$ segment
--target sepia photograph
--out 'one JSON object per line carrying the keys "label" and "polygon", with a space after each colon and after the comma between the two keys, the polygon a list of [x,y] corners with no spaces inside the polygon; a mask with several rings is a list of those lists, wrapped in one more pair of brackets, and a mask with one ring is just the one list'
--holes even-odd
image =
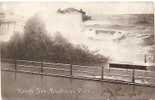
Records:
{"label": "sepia photograph", "polygon": [[1,77],[1,99],[4,100],[155,100],[155,43],[154,20],[155,5],[153,1],[92,1],[79,2],[57,1],[47,1],[43,2],[39,1],[35,2],[34,1],[26,2],[15,1],[9,2],[0,1],[0,55]]}

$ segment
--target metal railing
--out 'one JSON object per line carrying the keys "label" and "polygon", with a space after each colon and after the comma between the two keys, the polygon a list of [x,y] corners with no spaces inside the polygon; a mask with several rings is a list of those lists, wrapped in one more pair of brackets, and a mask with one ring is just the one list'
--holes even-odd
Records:
{"label": "metal railing", "polygon": [[45,75],[52,75],[68,77],[75,78],[89,79],[105,81],[119,82],[123,83],[134,84],[139,84],[151,86],[155,86],[155,73],[154,71],[142,70],[130,69],[132,70],[127,69],[111,68],[110,69],[106,67],[106,63],[104,66],[104,64],[99,66],[83,66],[70,64],[56,63],[47,62],[39,61],[20,60],[4,59],[2,59],[1,62],[1,70],[4,71],[5,71],[24,72],[29,73]]}

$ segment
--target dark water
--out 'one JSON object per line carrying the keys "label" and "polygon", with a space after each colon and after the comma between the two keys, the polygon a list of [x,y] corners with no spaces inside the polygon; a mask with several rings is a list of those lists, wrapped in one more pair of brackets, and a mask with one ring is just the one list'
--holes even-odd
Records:
{"label": "dark water", "polygon": [[155,98],[155,88],[138,86],[127,85],[119,84],[115,84],[103,82],[94,81],[82,80],[66,78],[58,77],[45,76],[28,74],[21,73],[7,72],[2,71],[1,73],[2,77],[1,76],[2,88],[2,96],[3,100],[154,100]]}

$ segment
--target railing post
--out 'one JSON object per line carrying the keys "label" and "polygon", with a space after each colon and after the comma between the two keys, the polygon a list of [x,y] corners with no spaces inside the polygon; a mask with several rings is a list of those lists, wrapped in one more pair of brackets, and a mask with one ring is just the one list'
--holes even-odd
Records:
{"label": "railing post", "polygon": [[101,70],[101,80],[105,79],[104,78],[104,67],[102,63]]}
{"label": "railing post", "polygon": [[17,63],[15,58],[14,63],[15,67],[15,71],[17,71]]}
{"label": "railing post", "polygon": [[133,69],[132,72],[132,83],[135,83],[135,69]]}
{"label": "railing post", "polygon": [[108,69],[110,73],[110,63],[108,63]]}
{"label": "railing post", "polygon": [[41,73],[43,73],[43,59],[41,62]]}
{"label": "railing post", "polygon": [[144,63],[147,63],[147,55],[145,53],[144,58]]}
{"label": "railing post", "polygon": [[70,75],[72,78],[72,64],[70,64]]}

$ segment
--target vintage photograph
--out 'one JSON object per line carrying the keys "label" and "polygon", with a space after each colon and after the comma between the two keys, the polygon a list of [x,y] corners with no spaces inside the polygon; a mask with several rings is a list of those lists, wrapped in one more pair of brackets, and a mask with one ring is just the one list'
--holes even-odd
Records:
{"label": "vintage photograph", "polygon": [[155,6],[153,1],[129,1],[125,2],[121,1],[75,2],[59,1],[60,2],[53,1],[39,2],[21,2],[17,1],[11,2],[1,2],[0,3],[0,51],[1,79],[1,99],[4,100],[155,100],[155,44],[154,21],[154,14]]}

